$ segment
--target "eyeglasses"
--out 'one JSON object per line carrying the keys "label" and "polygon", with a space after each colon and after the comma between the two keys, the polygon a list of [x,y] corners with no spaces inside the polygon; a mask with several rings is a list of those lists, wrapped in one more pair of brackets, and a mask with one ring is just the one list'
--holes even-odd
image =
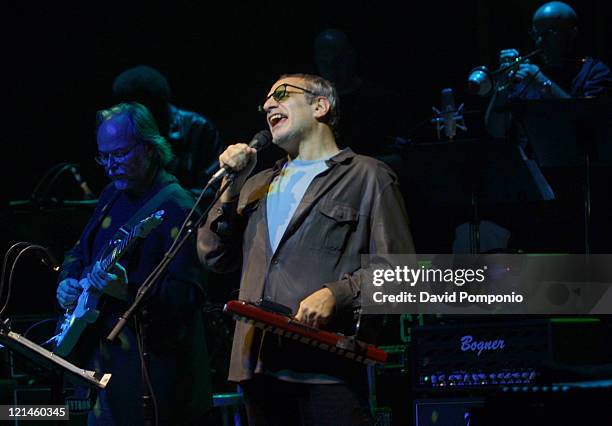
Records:
{"label": "eyeglasses", "polygon": [[267,101],[272,97],[275,101],[280,102],[284,100],[289,97],[290,93],[302,93],[300,92],[290,91],[286,89],[289,87],[301,90],[303,92],[308,93],[315,96],[321,96],[316,93],[307,89],[287,83],[283,83],[274,89],[274,91],[264,99],[258,107],[258,111],[265,114],[264,106]]}
{"label": "eyeglasses", "polygon": [[105,167],[109,165],[109,160],[112,158],[113,161],[119,163],[126,161],[130,153],[136,146],[141,144],[137,142],[126,148],[116,150],[106,153],[99,152],[94,158],[97,164]]}
{"label": "eyeglasses", "polygon": [[527,32],[532,39],[532,40],[537,41],[540,37],[555,36],[559,33],[559,31],[555,29],[551,28],[541,31],[534,28]]}

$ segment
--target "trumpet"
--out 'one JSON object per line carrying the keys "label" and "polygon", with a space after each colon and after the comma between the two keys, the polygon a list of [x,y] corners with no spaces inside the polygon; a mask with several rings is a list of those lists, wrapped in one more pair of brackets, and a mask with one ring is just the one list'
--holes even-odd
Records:
{"label": "trumpet", "polygon": [[485,66],[480,66],[476,67],[470,71],[468,79],[468,92],[481,96],[489,96],[497,85],[497,90],[502,90],[508,87],[511,83],[511,78],[515,70],[523,63],[528,63],[529,59],[541,53],[542,49],[537,49],[524,56],[519,56],[509,61],[503,62],[498,69],[491,71]]}

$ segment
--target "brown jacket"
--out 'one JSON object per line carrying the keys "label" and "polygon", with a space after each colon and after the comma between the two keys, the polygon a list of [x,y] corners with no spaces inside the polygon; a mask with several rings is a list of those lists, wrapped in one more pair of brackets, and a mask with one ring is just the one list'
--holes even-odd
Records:
{"label": "brown jacket", "polygon": [[[285,160],[279,161],[274,168],[263,171],[247,180],[238,199],[232,203],[213,207],[205,224],[198,231],[198,251],[201,261],[217,272],[232,271],[242,264],[242,274],[239,299],[249,301],[257,301],[263,297],[265,287],[274,289],[272,300],[292,308],[295,314],[300,301],[322,287],[329,287],[336,299],[336,316],[358,305],[361,285],[366,282],[367,272],[362,264],[362,254],[394,254],[415,253],[403,201],[399,192],[396,175],[383,163],[368,157],[357,155],[347,148],[327,161],[329,168],[313,180],[296,210],[274,254],[270,248],[265,200],[269,185],[280,171]],[[235,332],[228,380],[239,381],[249,379],[254,372],[263,372],[260,354],[262,333],[249,324],[237,322]]]}

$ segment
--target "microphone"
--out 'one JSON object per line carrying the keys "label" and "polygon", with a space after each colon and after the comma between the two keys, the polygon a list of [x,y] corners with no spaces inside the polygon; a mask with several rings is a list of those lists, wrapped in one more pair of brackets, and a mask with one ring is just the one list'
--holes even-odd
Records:
{"label": "microphone", "polygon": [[42,250],[47,256],[47,258],[42,257],[41,260],[43,264],[49,267],[54,271],[59,271],[61,265],[60,264],[52,253],[48,248],[43,247]]}
{"label": "microphone", "polygon": [[69,169],[70,172],[82,190],[84,199],[95,199],[95,195],[88,186],[87,182],[83,180],[75,165],[71,165]]}
{"label": "microphone", "polygon": [[[252,139],[249,143],[249,147],[256,149],[258,151],[266,147],[270,144],[272,140],[272,136],[269,130],[262,130],[254,135]],[[211,178],[208,183],[209,185],[215,182],[223,177],[228,174],[232,172],[231,168],[224,166],[217,171]]]}
{"label": "microphone", "polygon": [[457,128],[467,131],[462,114],[464,105],[462,103],[457,109],[455,105],[454,94],[452,88],[446,88],[441,91],[441,111],[434,107],[431,107],[436,115],[432,121],[432,123],[436,124],[438,139],[440,139],[440,133],[443,129],[445,134],[451,141],[456,135]]}

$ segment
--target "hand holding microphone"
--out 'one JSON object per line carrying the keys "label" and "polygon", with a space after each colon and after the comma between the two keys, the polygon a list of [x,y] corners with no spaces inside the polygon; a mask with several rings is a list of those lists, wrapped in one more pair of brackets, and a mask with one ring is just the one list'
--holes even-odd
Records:
{"label": "hand holding microphone", "polygon": [[271,141],[271,136],[270,132],[266,130],[256,134],[248,145],[244,143],[240,143],[231,145],[219,156],[220,170],[215,174],[211,180],[217,179],[230,173],[234,173],[234,181],[221,197],[222,202],[228,202],[239,193],[246,179],[254,169],[257,162],[257,151],[267,146]]}
{"label": "hand holding microphone", "polygon": [[230,169],[235,174],[233,183],[227,190],[222,197],[222,201],[226,202],[238,194],[246,179],[254,168],[257,162],[257,150],[243,143],[231,145],[219,156],[219,162],[222,168]]}

